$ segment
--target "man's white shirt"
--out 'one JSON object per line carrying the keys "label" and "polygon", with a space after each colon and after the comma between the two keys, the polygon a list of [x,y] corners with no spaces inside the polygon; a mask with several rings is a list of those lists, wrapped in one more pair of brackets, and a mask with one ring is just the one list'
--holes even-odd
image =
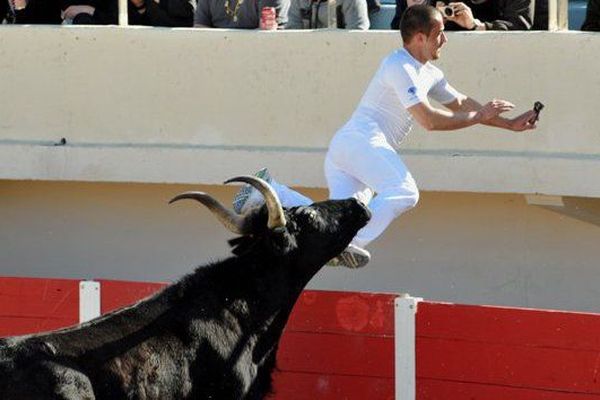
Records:
{"label": "man's white shirt", "polygon": [[397,149],[402,141],[410,131],[413,125],[413,117],[407,109],[419,103],[428,103],[428,96],[442,104],[451,103],[461,94],[447,82],[442,71],[429,62],[423,64],[413,58],[407,50],[403,48],[394,51],[382,61],[378,70],[371,81],[357,108],[345,128],[364,130],[366,127],[378,129],[383,133],[390,144]]}

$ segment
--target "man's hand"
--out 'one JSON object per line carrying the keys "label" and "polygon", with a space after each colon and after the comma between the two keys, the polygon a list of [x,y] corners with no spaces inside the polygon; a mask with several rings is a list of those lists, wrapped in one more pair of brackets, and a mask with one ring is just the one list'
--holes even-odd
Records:
{"label": "man's hand", "polygon": [[509,129],[517,132],[534,129],[536,128],[536,121],[534,118],[536,115],[535,111],[530,110],[518,116],[511,120],[510,119]]}
{"label": "man's hand", "polygon": [[484,123],[489,121],[498,116],[502,113],[512,110],[515,106],[511,103],[507,101],[503,100],[494,99],[483,106],[476,114],[475,118],[478,123]]}
{"label": "man's hand", "polygon": [[70,6],[62,12],[62,18],[65,19],[72,19],[77,15],[83,13],[90,14],[88,15],[93,15],[95,11],[95,8],[91,6],[85,5],[73,5],[71,6]]}
{"label": "man's hand", "polygon": [[472,11],[465,3],[461,2],[450,2],[448,5],[453,8],[454,12],[454,16],[447,17],[447,19],[456,23],[466,29],[470,30],[474,28],[475,24],[475,19],[473,15]]}

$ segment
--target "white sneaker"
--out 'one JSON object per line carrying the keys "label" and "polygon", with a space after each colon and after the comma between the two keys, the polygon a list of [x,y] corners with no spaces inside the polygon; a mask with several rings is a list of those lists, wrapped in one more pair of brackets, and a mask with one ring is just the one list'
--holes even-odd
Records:
{"label": "white sneaker", "polygon": [[333,258],[325,265],[333,267],[341,266],[352,269],[360,268],[366,266],[369,262],[371,258],[370,253],[366,250],[357,246],[350,244],[341,254]]}
{"label": "white sneaker", "polygon": [[[264,202],[264,198],[260,192],[252,186],[248,184],[244,184],[236,194],[233,199],[233,210],[239,214],[243,214],[250,209],[262,205]],[[253,175],[271,184],[272,178],[267,168],[262,168]]]}

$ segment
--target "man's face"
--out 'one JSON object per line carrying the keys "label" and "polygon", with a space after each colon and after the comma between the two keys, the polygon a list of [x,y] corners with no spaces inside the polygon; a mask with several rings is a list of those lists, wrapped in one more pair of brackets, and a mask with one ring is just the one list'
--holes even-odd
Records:
{"label": "man's face", "polygon": [[444,32],[444,27],[443,20],[441,15],[437,15],[433,22],[433,27],[430,33],[427,37],[425,43],[425,49],[426,57],[430,60],[437,60],[440,56],[442,46],[447,42],[447,38]]}

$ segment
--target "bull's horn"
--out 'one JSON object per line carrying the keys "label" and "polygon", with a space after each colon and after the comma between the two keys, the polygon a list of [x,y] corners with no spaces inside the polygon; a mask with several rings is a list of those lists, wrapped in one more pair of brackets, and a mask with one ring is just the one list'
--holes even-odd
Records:
{"label": "bull's horn", "polygon": [[283,227],[286,225],[286,221],[281,203],[277,195],[273,189],[268,183],[261,179],[253,176],[239,176],[228,179],[225,183],[236,182],[243,182],[249,184],[255,188],[264,196],[269,213],[268,223],[267,225],[270,230],[278,227]]}
{"label": "bull's horn", "polygon": [[243,217],[227,209],[218,201],[211,196],[203,192],[192,191],[179,194],[169,201],[169,204],[182,199],[190,199],[198,201],[207,207],[225,227],[234,233],[242,235],[248,234],[248,227]]}

